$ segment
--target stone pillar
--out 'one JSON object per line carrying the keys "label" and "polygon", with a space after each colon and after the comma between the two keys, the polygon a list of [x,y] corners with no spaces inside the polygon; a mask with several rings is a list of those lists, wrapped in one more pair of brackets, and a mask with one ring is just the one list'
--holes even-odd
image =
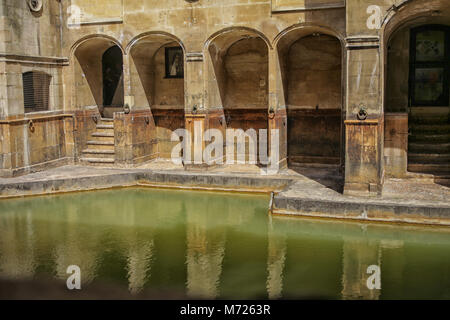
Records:
{"label": "stone pillar", "polygon": [[0,176],[5,177],[9,175],[9,171],[11,167],[11,156],[9,124],[1,121],[6,118],[8,114],[7,86],[6,63],[2,62],[0,64]]}
{"label": "stone pillar", "polygon": [[269,146],[271,146],[270,136],[270,131],[274,129],[279,131],[279,150],[278,148],[279,156],[279,169],[287,168],[287,116],[283,85],[278,53],[276,49],[269,49],[269,108],[268,127],[269,131],[268,135],[269,139]]}
{"label": "stone pillar", "polygon": [[135,108],[134,97],[131,86],[132,86],[131,81],[130,59],[130,55],[128,54],[124,54],[123,57],[123,68],[124,90],[124,106],[128,106],[131,109]]}
{"label": "stone pillar", "polygon": [[[203,151],[205,147],[205,143],[203,140],[203,134],[208,128],[208,113],[204,101],[204,56],[202,52],[192,52],[186,53],[185,78],[185,127],[190,133],[191,137],[191,141],[188,141],[186,148],[191,150],[184,158],[185,162],[185,169],[204,169],[208,167],[203,160]],[[190,153],[190,159],[187,157]]]}
{"label": "stone pillar", "polygon": [[115,112],[114,117],[115,155],[115,163],[124,166],[132,166],[157,158],[157,144],[155,124],[150,110],[134,110],[127,114],[120,112]]}
{"label": "stone pillar", "polygon": [[346,118],[344,122],[346,138],[345,157],[345,182],[344,193],[351,195],[376,195],[381,193],[384,175],[382,154],[384,133],[383,112],[381,100],[380,75],[379,37],[374,36],[354,36],[346,39],[347,45]]}
{"label": "stone pillar", "polygon": [[[124,106],[127,111],[114,113],[115,158],[115,164],[122,166],[132,166],[157,158],[157,149],[156,128],[154,118],[149,106],[142,104],[142,101],[136,100],[134,96],[138,93],[139,79],[133,79],[132,69],[130,53],[123,56],[124,97]],[[135,78],[139,75],[134,74]]]}

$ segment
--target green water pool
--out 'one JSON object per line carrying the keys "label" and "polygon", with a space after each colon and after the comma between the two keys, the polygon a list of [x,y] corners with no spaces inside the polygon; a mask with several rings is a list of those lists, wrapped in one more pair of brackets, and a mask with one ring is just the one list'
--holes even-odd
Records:
{"label": "green water pool", "polygon": [[[391,299],[450,299],[450,230],[437,228],[340,222],[269,216],[268,212],[269,196],[147,189],[134,188],[0,201],[0,277],[4,279],[34,279],[44,275],[66,282],[67,266],[78,265],[81,271],[82,290],[88,290],[93,284],[106,283],[121,287],[135,294],[148,290],[163,292],[170,290],[195,298],[251,299],[258,298]],[[368,289],[368,266],[379,266],[381,289]]]}

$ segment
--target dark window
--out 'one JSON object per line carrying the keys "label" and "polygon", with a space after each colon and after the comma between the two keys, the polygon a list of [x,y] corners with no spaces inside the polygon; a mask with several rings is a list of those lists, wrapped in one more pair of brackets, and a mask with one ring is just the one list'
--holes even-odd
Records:
{"label": "dark window", "polygon": [[23,81],[23,87],[24,101],[25,113],[41,111],[45,111],[49,109],[49,89],[51,80],[51,76],[45,73],[41,72],[37,72],[27,72],[22,75]]}
{"label": "dark window", "polygon": [[183,51],[181,47],[165,47],[165,64],[166,78],[184,78],[184,58]]}
{"label": "dark window", "polygon": [[411,33],[410,88],[410,104],[413,106],[445,106],[449,105],[449,85],[450,63],[450,28],[436,25],[426,26],[413,29]]}

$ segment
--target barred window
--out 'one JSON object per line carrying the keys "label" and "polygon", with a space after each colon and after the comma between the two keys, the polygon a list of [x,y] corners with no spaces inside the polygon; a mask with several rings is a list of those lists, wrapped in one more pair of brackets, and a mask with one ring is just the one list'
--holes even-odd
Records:
{"label": "barred window", "polygon": [[51,80],[51,76],[45,73],[33,71],[34,72],[27,72],[22,74],[23,80],[23,89],[24,99],[25,113],[41,111],[45,111],[49,109],[49,89]]}

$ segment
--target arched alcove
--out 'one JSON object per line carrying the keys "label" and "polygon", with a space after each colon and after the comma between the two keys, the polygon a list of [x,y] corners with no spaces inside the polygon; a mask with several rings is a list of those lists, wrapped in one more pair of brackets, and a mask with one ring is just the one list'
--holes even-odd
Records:
{"label": "arched alcove", "polygon": [[384,92],[385,132],[385,150],[386,166],[389,176],[405,176],[407,171],[411,172],[431,174],[448,186],[448,180],[444,177],[450,175],[450,14],[450,9],[446,1],[434,0],[426,1],[417,0],[407,2],[391,17],[387,24],[383,26],[383,36],[385,49]]}
{"label": "arched alcove", "polygon": [[307,165],[330,165],[337,166],[343,163],[342,120],[343,95],[342,84],[342,46],[340,40],[330,32],[326,30],[306,28],[292,30],[280,38],[277,45],[283,84],[288,120],[287,144],[288,162],[291,167]]}
{"label": "arched alcove", "polygon": [[[257,132],[261,129],[268,129],[268,111],[269,103],[268,99],[269,75],[269,45],[267,39],[257,31],[247,28],[231,28],[216,33],[207,41],[207,48],[211,64],[212,73],[209,77],[214,79],[214,85],[209,84],[211,91],[208,96],[210,100],[210,108],[223,112],[225,120],[225,127],[229,129],[241,129],[245,131],[253,129]],[[246,148],[246,160],[249,160],[248,148]]]}
{"label": "arched alcove", "polygon": [[74,73],[75,81],[74,100],[75,108],[79,109],[85,107],[89,107],[96,106],[103,117],[112,118],[114,111],[122,110],[124,98],[123,73],[123,52],[116,41],[107,37],[98,36],[94,36],[81,41],[74,47],[73,52]]}
{"label": "arched alcove", "polygon": [[166,33],[152,32],[136,37],[130,44],[128,50],[130,57],[130,71],[131,93],[134,98],[134,109],[146,109],[150,108],[155,122],[159,156],[163,158],[170,158],[172,149],[176,143],[171,141],[172,132],[185,127],[185,95],[184,76],[185,68],[184,63],[185,59],[184,46],[176,37]]}

